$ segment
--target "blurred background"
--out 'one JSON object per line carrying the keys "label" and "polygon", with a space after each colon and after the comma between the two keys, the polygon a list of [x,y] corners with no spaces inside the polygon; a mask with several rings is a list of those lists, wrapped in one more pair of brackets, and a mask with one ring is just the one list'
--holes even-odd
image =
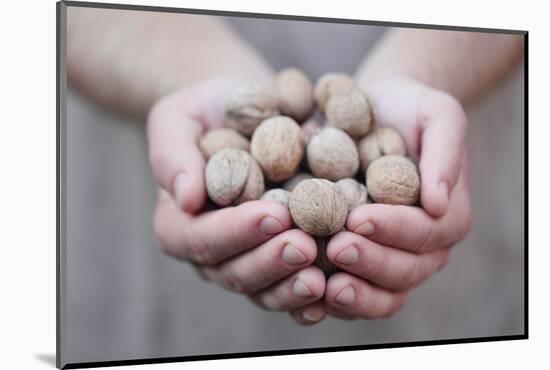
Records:
{"label": "blurred background", "polygon": [[[468,141],[470,161],[470,179],[473,210],[473,227],[468,237],[454,248],[449,265],[414,291],[401,311],[389,319],[370,321],[343,321],[330,318],[313,327],[300,327],[285,313],[262,311],[244,298],[202,281],[190,266],[165,256],[157,248],[153,238],[152,217],[156,199],[155,187],[148,163],[144,123],[133,121],[105,110],[70,89],[67,94],[67,337],[67,361],[74,362],[118,360],[138,358],[195,355],[381,343],[523,334],[524,300],[524,85],[523,66],[490,95],[468,110],[470,125]],[[353,73],[359,62],[384,31],[385,27],[226,17],[227,22],[232,25],[278,69],[288,66],[301,67],[313,80],[329,70]]]}

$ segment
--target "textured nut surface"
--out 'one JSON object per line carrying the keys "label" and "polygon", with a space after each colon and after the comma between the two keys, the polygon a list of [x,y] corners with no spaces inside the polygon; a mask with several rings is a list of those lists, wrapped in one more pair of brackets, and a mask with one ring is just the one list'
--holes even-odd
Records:
{"label": "textured nut surface", "polygon": [[406,157],[394,155],[381,157],[373,161],[367,169],[366,180],[368,192],[375,202],[388,204],[403,205],[413,205],[418,201],[420,190],[420,178],[416,167],[414,163]]}
{"label": "textured nut surface", "polygon": [[366,186],[360,183],[352,178],[344,178],[346,179],[339,180],[336,184],[340,187],[344,194],[347,200],[348,204],[348,213],[358,206],[364,204],[368,203],[367,191]]}
{"label": "textured nut surface", "polygon": [[358,151],[362,169],[366,170],[372,161],[386,155],[397,155],[406,156],[406,146],[404,140],[397,130],[390,127],[376,127],[373,131],[359,141],[358,146]]}
{"label": "textured nut surface", "polygon": [[327,179],[332,181],[336,181],[348,177],[353,177],[359,168],[359,159],[357,149],[354,141],[343,131],[339,129],[331,127],[326,127],[317,134],[312,137],[307,147],[307,161],[310,169],[314,176]]}
{"label": "textured nut surface", "polygon": [[300,127],[295,121],[288,117],[282,116],[277,116],[264,120],[253,134],[251,142],[251,154],[257,160],[265,175],[270,180],[276,182],[285,180],[296,174],[303,156],[305,143],[304,135]]}
{"label": "textured nut surface", "polygon": [[327,250],[327,243],[328,245],[329,238],[315,238],[317,246],[317,256],[313,264],[317,266],[322,270],[327,277],[340,270],[328,259],[326,248]]}
{"label": "textured nut surface", "polygon": [[228,102],[226,108],[226,126],[234,129],[245,136],[251,136],[258,125],[264,120],[268,118],[279,114],[277,94],[271,85],[251,84],[238,88]]}
{"label": "textured nut surface", "polygon": [[209,160],[205,169],[205,180],[208,195],[213,202],[220,206],[227,206],[233,204],[239,204],[251,200],[257,199],[264,193],[264,179],[260,168],[253,158],[246,152],[241,150],[228,148],[216,152]]}
{"label": "textured nut surface", "polygon": [[241,149],[248,152],[250,149],[250,144],[249,140],[234,130],[229,128],[222,128],[218,129],[214,129],[207,132],[202,137],[199,142],[199,146],[206,159],[210,158],[214,153],[222,149],[227,148]]}
{"label": "textured nut surface", "polygon": [[264,193],[260,199],[263,200],[267,200],[279,202],[288,208],[289,204],[290,192],[284,189],[276,188],[274,189],[268,190],[268,191]]}
{"label": "textured nut surface", "polygon": [[331,95],[326,104],[325,113],[327,125],[339,128],[345,131],[353,138],[358,139],[367,134],[371,126],[372,120],[372,114],[370,105],[367,99],[361,90],[354,88],[345,93]]}
{"label": "textured nut surface", "polygon": [[300,172],[294,176],[283,183],[282,188],[290,192],[292,192],[297,185],[302,181],[304,180],[313,179],[314,177],[310,174],[306,172]]}
{"label": "textured nut surface", "polygon": [[314,99],[320,111],[325,113],[325,106],[330,96],[338,94],[344,93],[355,87],[355,82],[350,75],[343,73],[329,73],[320,77],[315,84],[314,93]]}
{"label": "textured nut surface", "polygon": [[300,70],[296,68],[285,68],[276,75],[273,80],[274,87],[278,95],[279,103],[279,108],[282,114],[289,116],[301,123],[307,119],[311,114],[313,107],[313,88],[310,79]]}
{"label": "textured nut surface", "polygon": [[342,230],[346,221],[347,213],[347,200],[339,186],[332,182],[322,179],[311,179],[300,182],[296,187],[291,194],[289,205],[291,215],[296,225],[309,234],[318,237],[328,236]]}

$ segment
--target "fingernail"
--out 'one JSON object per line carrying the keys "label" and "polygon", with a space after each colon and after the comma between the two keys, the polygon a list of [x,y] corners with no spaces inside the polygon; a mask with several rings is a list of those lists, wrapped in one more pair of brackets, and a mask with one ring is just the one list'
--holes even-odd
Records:
{"label": "fingernail", "polygon": [[322,312],[321,315],[319,315],[313,310],[307,310],[307,309],[302,312],[302,316],[304,320],[311,322],[315,322],[319,321],[322,317]]}
{"label": "fingernail", "polygon": [[180,205],[181,207],[181,203],[183,200],[184,193],[186,182],[186,174],[182,172],[178,174],[175,178],[174,185],[174,197],[179,208]]}
{"label": "fingernail", "polygon": [[351,285],[348,285],[348,286],[341,290],[339,294],[335,297],[334,301],[339,304],[344,305],[349,305],[353,303],[355,299],[356,295],[355,290]]}
{"label": "fingernail", "polygon": [[354,232],[364,235],[370,235],[374,234],[375,230],[374,224],[370,221],[365,221],[365,222],[355,229]]}
{"label": "fingernail", "polygon": [[278,220],[271,216],[265,216],[261,221],[259,225],[259,229],[262,233],[270,235],[277,234],[283,231],[283,226]]}
{"label": "fingernail", "polygon": [[294,265],[302,264],[308,261],[308,259],[301,251],[291,244],[287,244],[284,249],[282,254],[282,258],[287,264]]}
{"label": "fingernail", "polygon": [[352,265],[356,263],[357,262],[359,257],[358,254],[358,249],[352,244],[344,249],[336,256],[335,261],[340,264],[348,265]]}
{"label": "fingernail", "polygon": [[303,283],[303,281],[298,278],[299,279],[296,279],[293,285],[293,292],[296,296],[304,298],[308,298],[313,296],[313,294],[309,288]]}

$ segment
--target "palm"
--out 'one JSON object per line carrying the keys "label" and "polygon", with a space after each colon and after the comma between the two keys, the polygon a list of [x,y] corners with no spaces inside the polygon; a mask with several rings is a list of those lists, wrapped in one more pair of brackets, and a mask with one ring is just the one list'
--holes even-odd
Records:
{"label": "palm", "polygon": [[451,98],[444,93],[427,87],[411,80],[394,80],[372,88],[368,93],[372,101],[375,119],[378,125],[383,126],[391,126],[399,130],[406,142],[409,155],[415,159],[419,159],[421,152],[421,146],[424,120],[429,111],[449,110],[441,113],[447,116],[452,115],[448,119],[455,120],[456,113],[446,107],[447,101]]}
{"label": "palm", "polygon": [[[327,254],[330,260],[344,271],[331,276],[327,282],[325,300],[329,312],[334,316],[348,318],[373,318],[391,315],[401,306],[409,291],[445,264],[449,254],[449,247],[464,237],[470,226],[470,211],[466,172],[466,158],[464,146],[466,119],[460,105],[449,95],[411,80],[396,79],[369,86],[367,93],[373,106],[375,120],[379,126],[392,126],[401,132],[406,142],[409,155],[418,162],[421,179],[421,207],[395,206],[380,204],[369,204],[358,207],[349,215],[345,230],[332,237],[327,248]],[[345,259],[338,260],[345,254]]]}

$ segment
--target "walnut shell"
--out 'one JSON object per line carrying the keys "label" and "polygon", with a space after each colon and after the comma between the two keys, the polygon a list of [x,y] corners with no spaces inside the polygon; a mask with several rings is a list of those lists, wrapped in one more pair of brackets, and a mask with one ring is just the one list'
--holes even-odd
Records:
{"label": "walnut shell", "polygon": [[309,168],[314,176],[327,179],[332,181],[336,181],[348,177],[353,177],[356,173],[359,167],[359,158],[355,142],[342,130],[331,127],[326,127],[317,134],[312,137],[307,147],[307,160]]}
{"label": "walnut shell", "polygon": [[220,206],[237,205],[247,201],[259,199],[265,190],[263,176],[259,166],[249,153],[238,149],[227,148],[219,151],[212,155],[207,164],[205,170],[205,181],[208,195],[213,202]]}
{"label": "walnut shell", "polygon": [[227,148],[241,149],[248,152],[250,149],[250,144],[249,140],[234,130],[229,128],[222,128],[218,129],[214,129],[207,132],[202,136],[199,142],[199,148],[207,160],[216,152],[222,149]]}
{"label": "walnut shell", "polygon": [[365,171],[367,169],[371,162],[385,155],[397,155],[406,156],[406,146],[404,140],[398,131],[390,127],[376,127],[373,131],[359,141],[358,146],[358,151],[362,170]]}
{"label": "walnut shell", "polygon": [[293,119],[283,116],[277,116],[264,120],[253,134],[251,142],[251,154],[258,162],[267,178],[272,181],[277,182],[285,180],[297,173],[304,154],[304,150],[305,142],[304,135],[300,127]]}
{"label": "walnut shell", "polygon": [[356,86],[352,77],[344,73],[329,73],[320,77],[317,81],[314,90],[314,99],[320,111],[325,113],[325,106],[330,96],[347,92]]}
{"label": "walnut shell", "polygon": [[416,165],[412,161],[405,157],[396,155],[390,155],[381,157],[373,161],[367,169],[366,180],[368,192],[375,202],[396,205],[412,205],[418,202],[420,191],[420,180]]}
{"label": "walnut shell", "polygon": [[268,190],[268,191],[264,193],[260,199],[262,200],[266,200],[275,201],[283,205],[288,208],[289,204],[290,192],[284,189],[279,188],[275,188],[275,189]]}
{"label": "walnut shell", "polygon": [[315,238],[317,246],[317,256],[314,262],[314,265],[318,266],[324,273],[327,277],[340,270],[339,268],[332,263],[328,258],[326,249],[328,244],[329,238]]}
{"label": "walnut shell", "polygon": [[309,234],[318,237],[322,237],[331,235],[343,229],[347,216],[347,200],[339,186],[332,182],[322,179],[311,179],[300,182],[293,191],[290,198],[289,207],[291,215],[296,225]]}
{"label": "walnut shell", "polygon": [[361,90],[354,88],[345,93],[331,95],[326,104],[325,111],[326,121],[327,125],[339,128],[343,130],[353,138],[358,139],[367,134],[371,126],[372,120],[372,116],[371,107],[367,99]]}
{"label": "walnut shell", "polygon": [[360,183],[352,178],[346,178],[340,180],[336,183],[341,189],[346,197],[348,204],[348,213],[360,205],[365,204],[368,202],[367,190],[365,185]]}
{"label": "walnut shell", "polygon": [[250,84],[237,89],[234,94],[228,102],[226,108],[226,126],[234,129],[245,136],[250,137],[258,125],[264,120],[268,118],[279,114],[277,92],[270,86],[255,84]]}
{"label": "walnut shell", "polygon": [[278,95],[279,103],[279,108],[282,114],[291,117],[300,123],[304,122],[311,115],[313,108],[313,88],[310,79],[300,70],[296,68],[285,68],[276,75],[273,80],[274,87]]}
{"label": "walnut shell", "polygon": [[282,188],[290,192],[292,192],[294,189],[301,181],[315,178],[310,174],[306,172],[300,172],[294,176],[283,183]]}

